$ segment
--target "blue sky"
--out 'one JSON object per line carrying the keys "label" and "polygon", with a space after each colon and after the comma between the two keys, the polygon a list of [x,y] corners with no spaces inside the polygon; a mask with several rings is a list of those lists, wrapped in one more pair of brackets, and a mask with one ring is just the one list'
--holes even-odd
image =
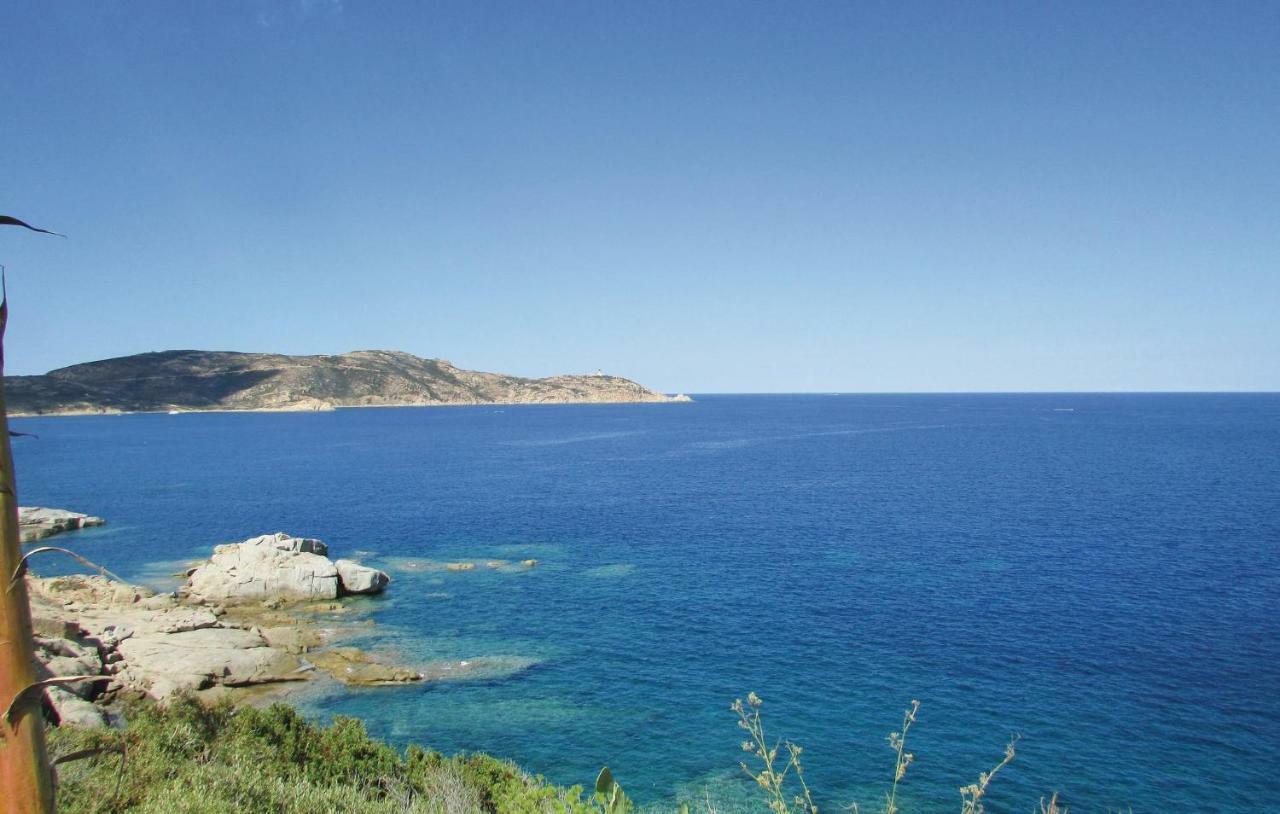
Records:
{"label": "blue sky", "polygon": [[225,2],[69,2],[7,5],[0,17],[0,210],[68,234],[68,240],[0,230],[12,304],[7,372],[34,373],[80,361],[174,347],[322,354],[378,347],[446,358],[461,366],[533,375],[606,369],[672,392],[1280,389],[1280,3],[426,3],[229,0]]}

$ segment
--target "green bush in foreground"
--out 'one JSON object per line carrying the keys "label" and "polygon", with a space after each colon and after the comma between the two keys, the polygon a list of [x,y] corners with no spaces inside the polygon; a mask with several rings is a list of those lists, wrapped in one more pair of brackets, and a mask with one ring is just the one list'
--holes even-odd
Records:
{"label": "green bush in foreground", "polygon": [[85,814],[124,810],[162,814],[222,814],[226,812],[285,812],[292,814],[325,814],[347,812],[432,814],[594,812],[600,808],[581,797],[581,788],[558,789],[506,762],[484,755],[446,756],[412,746],[402,754],[368,736],[360,720],[339,717],[331,727],[313,727],[288,706],[278,705],[262,710],[222,705],[210,708],[184,697],[164,708],[148,707],[136,709],[125,731],[61,728],[51,732],[51,751],[54,757],[88,749],[107,750],[87,759],[58,766],[60,811]]}

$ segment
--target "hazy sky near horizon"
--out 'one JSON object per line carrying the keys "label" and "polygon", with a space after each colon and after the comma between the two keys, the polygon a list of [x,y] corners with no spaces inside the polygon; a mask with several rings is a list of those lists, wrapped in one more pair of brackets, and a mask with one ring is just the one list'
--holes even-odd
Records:
{"label": "hazy sky near horizon", "polygon": [[1280,389],[1280,3],[679,3],[457,3],[332,1],[84,2],[8,4],[0,15],[0,211],[70,235],[66,240],[0,229],[11,299],[7,373],[36,373],[79,361],[171,348],[324,353],[379,347],[444,358],[464,367],[533,375],[605,369],[671,392]]}

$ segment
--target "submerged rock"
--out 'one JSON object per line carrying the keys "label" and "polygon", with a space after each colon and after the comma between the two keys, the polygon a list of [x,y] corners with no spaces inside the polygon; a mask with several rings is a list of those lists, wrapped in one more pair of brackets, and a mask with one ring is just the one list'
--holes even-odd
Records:
{"label": "submerged rock", "polygon": [[104,525],[106,521],[99,517],[59,509],[39,507],[19,507],[19,518],[20,540],[24,543],[37,541],[64,532],[84,528]]}
{"label": "submerged rock", "polygon": [[468,659],[455,661],[440,661],[429,663],[423,668],[422,675],[426,681],[436,681],[499,680],[509,678],[530,669],[541,662],[537,659],[523,656],[508,655],[504,656],[480,656]]}
{"label": "submerged rock", "polygon": [[393,666],[379,662],[367,653],[356,648],[342,647],[333,648],[313,654],[308,657],[314,666],[327,672],[336,679],[350,685],[374,685],[411,682],[420,680],[424,677],[420,672],[406,668]]}

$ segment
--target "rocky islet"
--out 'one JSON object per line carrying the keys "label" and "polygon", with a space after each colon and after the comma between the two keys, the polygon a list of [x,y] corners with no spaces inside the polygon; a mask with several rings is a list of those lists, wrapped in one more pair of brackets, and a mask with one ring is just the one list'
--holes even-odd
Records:
{"label": "rocky islet", "polygon": [[19,507],[19,525],[20,539],[22,543],[35,542],[64,532],[106,524],[102,518],[66,510],[41,507]]}

